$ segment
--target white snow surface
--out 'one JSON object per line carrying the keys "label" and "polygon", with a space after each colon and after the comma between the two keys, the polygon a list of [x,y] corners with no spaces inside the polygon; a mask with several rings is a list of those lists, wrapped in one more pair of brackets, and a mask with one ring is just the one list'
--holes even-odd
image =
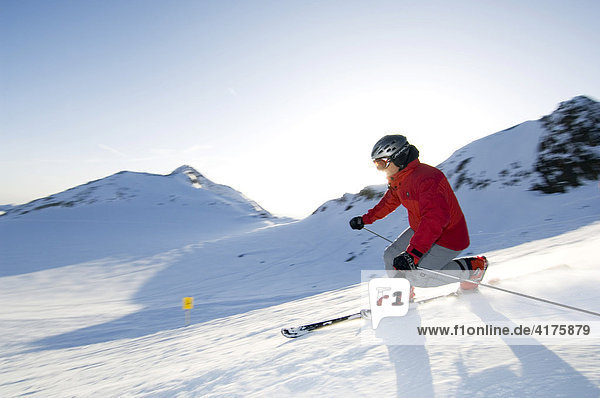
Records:
{"label": "white snow surface", "polygon": [[[356,320],[326,328],[294,340],[286,339],[278,331],[285,326],[295,326],[358,311],[361,307],[361,270],[381,269],[385,241],[365,231],[352,231],[347,221],[372,207],[378,199],[350,193],[322,205],[311,217],[298,221],[276,219],[232,189],[212,183],[186,166],[167,176],[123,172],[28,205],[9,207],[0,220],[0,397],[167,397],[388,396],[413,397],[600,396],[600,343],[542,344],[534,339],[530,345],[512,345],[503,341],[475,344],[440,344],[426,339],[421,345],[368,345],[360,338],[366,321]],[[600,312],[600,264],[595,254],[600,246],[600,197],[596,181],[562,194],[546,195],[528,190],[540,127],[538,122],[528,122],[467,145],[440,166],[454,185],[461,174],[466,182],[456,190],[471,230],[472,245],[465,253],[485,253],[491,264],[483,282],[495,281],[501,287]],[[598,318],[482,287],[478,294],[440,299],[418,307],[403,318],[397,334],[408,333],[408,325],[429,325],[444,321],[576,322],[598,326]],[[391,240],[408,225],[402,209],[371,227]],[[191,324],[185,328],[181,300],[194,296]],[[428,296],[428,289],[417,289],[417,295]],[[460,171],[458,165],[472,157]]]}
{"label": "white snow surface", "polygon": [[[319,320],[356,311],[361,304],[357,285],[333,289],[336,277],[323,266],[322,278],[331,281],[320,289],[311,281],[318,266],[301,273],[281,260],[263,269],[243,259],[220,262],[241,241],[251,242],[249,235],[185,247],[134,261],[108,259],[0,278],[0,343],[0,390],[2,397],[123,396],[257,396],[486,396],[598,396],[600,389],[600,345],[508,345],[504,344],[395,346],[363,345],[359,334],[362,320],[334,326],[291,341],[281,336],[278,328]],[[597,286],[600,276],[597,258],[589,255],[600,245],[600,222],[563,235],[489,253],[491,263],[487,279],[500,278],[500,286],[600,312]],[[494,291],[482,290],[479,294],[436,301],[418,308],[402,321],[425,324],[450,319],[466,322],[475,315],[483,320],[505,319],[517,323],[527,321],[595,321],[587,316]],[[180,298],[190,295],[196,297],[191,326],[184,327],[184,315],[180,307]],[[276,255],[267,251],[248,253],[249,257]],[[311,292],[324,289],[332,289],[318,295]],[[274,247],[277,253],[286,247]]]}

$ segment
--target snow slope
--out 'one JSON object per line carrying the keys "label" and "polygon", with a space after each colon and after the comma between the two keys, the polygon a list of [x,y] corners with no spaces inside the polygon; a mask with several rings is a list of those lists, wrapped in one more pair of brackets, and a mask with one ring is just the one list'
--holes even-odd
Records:
{"label": "snow slope", "polygon": [[[267,278],[263,290],[246,297],[255,281],[240,278],[222,283],[213,280],[205,296],[195,297],[199,305],[192,313],[193,324],[185,329],[183,314],[174,295],[172,307],[160,310],[161,292],[144,289],[146,305],[157,310],[140,311],[140,287],[170,265],[184,260],[190,266],[204,256],[201,250],[184,248],[136,262],[82,264],[2,278],[0,385],[1,396],[168,396],[392,396],[573,396],[594,397],[600,395],[599,344],[509,345],[497,341],[474,346],[433,344],[393,346],[361,344],[361,328],[369,327],[360,320],[322,330],[298,340],[288,340],[279,335],[279,328],[355,311],[360,305],[359,287],[351,286],[314,295],[303,280],[305,298],[274,297]],[[597,285],[600,275],[597,259],[589,255],[600,243],[600,223],[596,223],[565,235],[490,253],[493,262],[488,278],[502,278],[500,286],[599,311]],[[600,328],[599,322],[589,317],[487,289],[476,295],[444,299],[424,305],[401,320],[406,325],[429,325],[449,317],[467,324],[475,318],[487,321],[581,321]],[[250,305],[259,309],[246,308],[227,316],[224,307]],[[408,328],[399,328],[399,333],[408,333]],[[180,283],[186,279],[182,271]]]}
{"label": "snow slope", "polygon": [[[291,341],[279,335],[279,328],[353,312],[361,308],[361,270],[380,269],[385,241],[367,232],[350,230],[348,220],[374,206],[385,186],[376,186],[327,202],[304,221],[278,220],[231,188],[212,183],[187,166],[167,176],[124,172],[26,205],[6,207],[0,222],[0,397],[123,396],[389,396],[600,396],[600,341],[572,340],[541,344],[539,338],[515,344],[496,338],[482,344],[475,340],[450,344],[431,338],[416,344],[410,340],[413,327],[451,320],[471,325],[475,322],[584,322],[600,330],[599,319],[484,288],[480,294],[442,299],[424,305],[398,321],[398,339],[409,345],[365,344],[373,336],[368,324],[358,320]],[[597,181],[588,181],[561,194],[546,195],[529,189],[536,181],[534,170],[537,145],[545,130],[534,120],[466,145],[440,166],[454,185],[469,223],[472,240],[468,253],[484,252],[492,262],[485,281],[497,280],[498,286],[599,312],[600,265],[593,254],[600,243],[600,198]],[[371,227],[391,240],[407,226],[405,212],[398,211]],[[191,326],[185,328],[181,299],[191,295],[195,300]],[[419,297],[430,295],[431,291],[420,288]]]}

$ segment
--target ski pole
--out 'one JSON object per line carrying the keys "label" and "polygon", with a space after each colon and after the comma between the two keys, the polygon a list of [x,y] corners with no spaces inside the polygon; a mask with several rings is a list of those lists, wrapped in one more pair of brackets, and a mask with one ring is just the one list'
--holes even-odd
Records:
{"label": "ski pole", "polygon": [[[487,284],[480,282],[472,281],[427,268],[420,266],[417,269],[426,271],[436,275],[442,276],[445,278],[449,278],[454,279],[459,282],[463,281],[493,289],[507,293],[542,302],[584,313],[600,317],[600,313],[568,305],[545,299],[510,290]],[[394,243],[391,240],[365,227],[363,229],[385,240],[390,243]]]}

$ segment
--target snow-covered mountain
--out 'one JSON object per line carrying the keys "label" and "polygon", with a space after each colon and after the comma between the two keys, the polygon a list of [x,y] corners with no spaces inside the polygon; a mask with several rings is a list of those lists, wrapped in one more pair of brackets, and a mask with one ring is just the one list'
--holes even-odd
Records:
{"label": "snow-covered mountain", "polygon": [[25,205],[5,207],[5,218],[15,218],[34,212],[38,212],[51,208],[69,208],[93,205],[97,207],[102,206],[106,207],[107,213],[104,217],[115,216],[107,206],[115,203],[129,207],[127,214],[133,209],[142,207],[149,214],[159,212],[165,205],[174,204],[181,206],[190,207],[190,213],[207,206],[214,207],[215,211],[220,212],[224,209],[229,213],[241,216],[258,217],[267,219],[272,217],[266,210],[231,187],[214,183],[190,166],[181,166],[168,175],[162,175],[124,171],[99,180],[92,181],[60,193],[30,202]]}
{"label": "snow-covered mountain", "polygon": [[479,140],[461,149],[440,166],[452,181],[455,189],[459,190],[464,187],[476,190],[481,190],[491,186],[501,189],[512,186],[539,191],[547,194],[562,193],[590,182],[598,181],[600,174],[600,103],[582,95],[560,104],[556,111],[536,121],[526,122]]}
{"label": "snow-covered mountain", "polygon": [[[375,396],[380,395],[413,396],[600,396],[600,342],[589,345],[572,340],[545,346],[533,338],[516,347],[499,338],[473,345],[462,343],[447,346],[427,339],[415,346],[363,345],[361,337],[368,326],[359,320],[296,340],[284,340],[278,328],[356,311],[360,306],[361,270],[380,269],[385,241],[365,231],[350,230],[348,220],[375,205],[386,187],[379,184],[325,203],[303,221],[277,220],[232,189],[213,184],[186,166],[167,176],[125,172],[25,205],[8,208],[0,220],[0,396]],[[545,180],[537,167],[555,133],[542,121],[527,122],[468,144],[440,165],[455,188],[469,224],[473,244],[468,252],[485,252],[492,263],[484,281],[495,279],[498,286],[600,312],[597,286],[600,281],[598,262],[592,253],[598,245],[600,210],[598,183],[581,174],[577,186],[566,187],[563,194],[533,189]],[[398,325],[398,337],[408,336],[411,327],[449,320],[469,325],[475,322],[582,322],[600,328],[594,318],[484,288],[478,295],[441,299],[408,314]],[[392,239],[408,225],[404,211],[400,210],[372,226],[372,230]],[[183,328],[182,297],[194,296],[191,327]],[[429,295],[428,289],[418,289],[417,296]]]}
{"label": "snow-covered mountain", "polygon": [[[230,187],[214,183],[189,166],[183,166],[167,175],[161,175],[133,172],[121,172],[23,205],[6,207],[5,214],[0,216],[0,235],[3,245],[3,255],[0,261],[0,275],[29,272],[80,260],[89,260],[117,255],[133,256],[159,252],[212,237],[242,232],[286,221],[275,217],[254,202]],[[21,252],[31,253],[27,260],[22,259]]]}

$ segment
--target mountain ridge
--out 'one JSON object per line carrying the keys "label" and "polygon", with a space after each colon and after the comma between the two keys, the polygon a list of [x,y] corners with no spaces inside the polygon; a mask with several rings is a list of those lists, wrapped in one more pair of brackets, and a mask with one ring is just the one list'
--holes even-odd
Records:
{"label": "mountain ridge", "polygon": [[[153,201],[155,205],[161,206],[168,202],[172,202],[185,197],[192,199],[195,191],[186,188],[194,188],[197,193],[202,192],[209,194],[212,200],[203,200],[211,206],[218,202],[237,208],[240,212],[267,219],[276,218],[255,202],[249,199],[238,191],[228,186],[214,183],[189,165],[183,165],[166,175],[126,170],[70,188],[61,192],[37,199],[21,205],[9,205],[1,207],[5,212],[1,217],[9,218],[21,216],[34,212],[51,208],[71,208],[80,206],[122,201],[126,202],[139,199],[141,194],[149,196],[149,201]],[[169,179],[177,180],[182,186],[177,193],[169,193],[174,184],[166,184]],[[161,180],[165,189],[162,193],[152,187]]]}

